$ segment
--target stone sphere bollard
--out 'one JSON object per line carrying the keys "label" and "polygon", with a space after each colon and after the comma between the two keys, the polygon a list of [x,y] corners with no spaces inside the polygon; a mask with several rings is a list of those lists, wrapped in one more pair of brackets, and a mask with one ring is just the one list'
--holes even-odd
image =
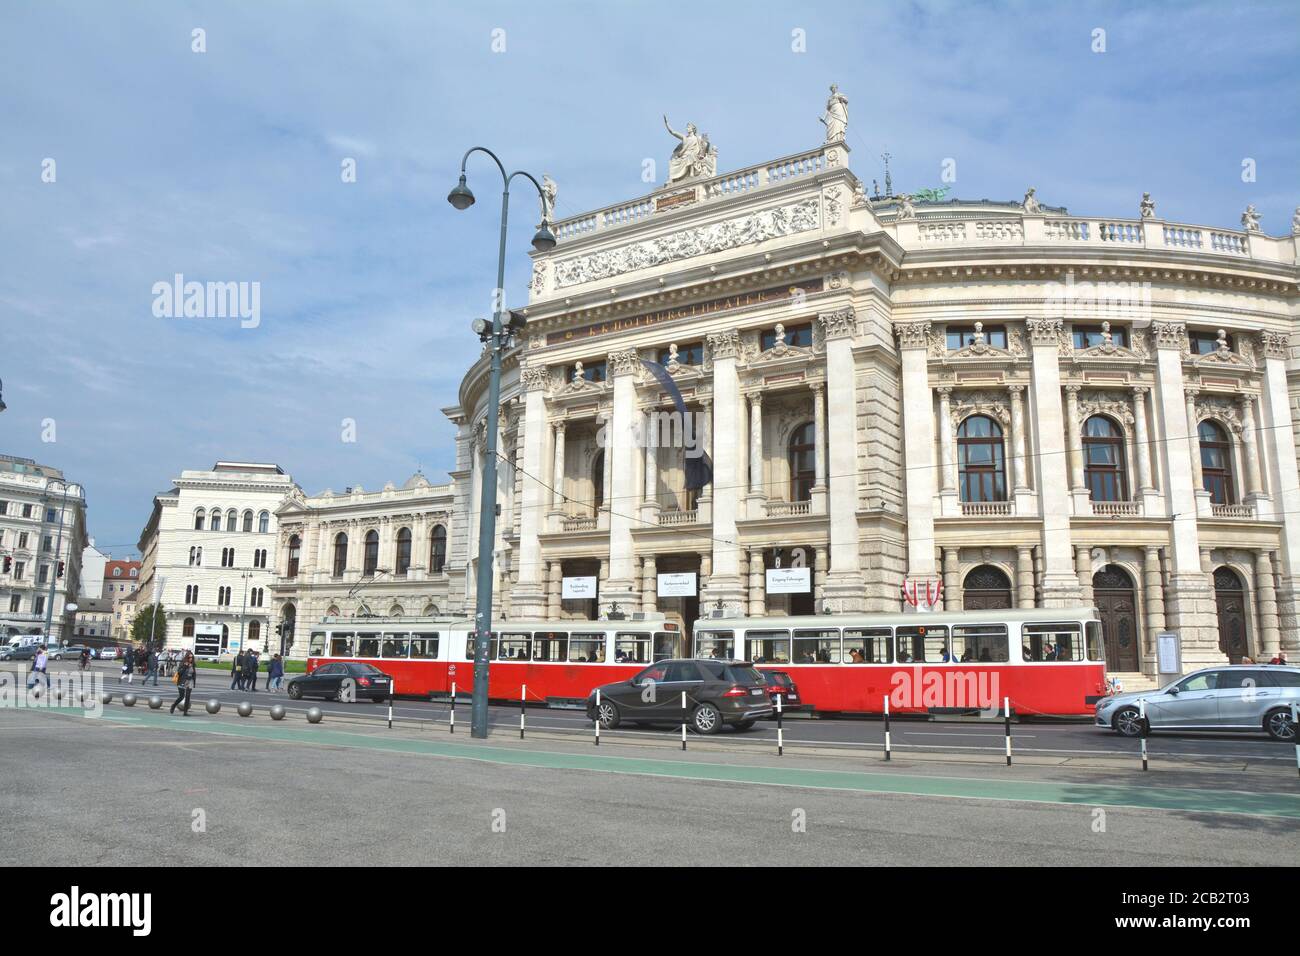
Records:
{"label": "stone sphere bollard", "polygon": [[148,705],[151,710],[157,710],[161,708],[163,703],[161,696],[153,695],[148,699]]}
{"label": "stone sphere bollard", "polygon": [[39,686],[37,686],[32,689],[31,694],[34,699],[38,699],[42,696],[42,692]]}
{"label": "stone sphere bollard", "polygon": [[111,704],[113,700],[113,695],[109,693],[106,693],[101,695],[101,703],[106,704]]}
{"label": "stone sphere bollard", "polygon": [[284,718],[286,711],[284,705],[276,703],[270,709],[270,715],[273,720],[281,720]]}
{"label": "stone sphere bollard", "polygon": [[137,701],[136,694],[128,693],[123,696],[123,705],[129,707],[133,707]]}
{"label": "stone sphere bollard", "polygon": [[237,707],[237,712],[240,717],[247,717],[251,716],[253,709],[251,703],[247,702],[240,702]]}
{"label": "stone sphere bollard", "polygon": [[306,716],[309,723],[316,724],[321,722],[323,714],[320,708],[312,706],[308,710]]}
{"label": "stone sphere bollard", "polygon": [[212,698],[207,701],[205,707],[207,713],[215,715],[220,711],[221,703],[218,699]]}

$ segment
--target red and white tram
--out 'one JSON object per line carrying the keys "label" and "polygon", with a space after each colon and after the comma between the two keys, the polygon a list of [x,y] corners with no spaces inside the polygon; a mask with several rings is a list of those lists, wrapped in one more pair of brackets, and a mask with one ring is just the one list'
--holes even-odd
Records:
{"label": "red and white tram", "polygon": [[[656,659],[685,656],[751,659],[761,670],[783,670],[795,680],[806,708],[827,713],[881,713],[888,695],[891,712],[943,714],[1000,707],[1006,697],[1017,715],[1091,715],[1096,700],[1107,692],[1101,624],[1093,608],[1049,609],[711,619],[697,620],[689,643],[676,623],[664,620],[530,621],[501,622],[492,634],[489,694],[492,699],[519,701],[525,690],[529,702],[574,703],[583,701],[594,686],[630,678]],[[473,621],[463,618],[328,620],[312,629],[307,670],[335,660],[368,660],[393,676],[400,697],[469,693],[473,677]]]}

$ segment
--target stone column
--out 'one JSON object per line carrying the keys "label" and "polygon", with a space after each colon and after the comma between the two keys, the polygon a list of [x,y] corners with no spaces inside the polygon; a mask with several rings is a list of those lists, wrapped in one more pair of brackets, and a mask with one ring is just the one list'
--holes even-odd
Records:
{"label": "stone column", "polygon": [[562,567],[560,561],[551,561],[547,563],[548,571],[547,596],[547,617],[554,620],[559,618],[561,613],[562,573]]}
{"label": "stone column", "polygon": [[824,383],[817,382],[810,386],[813,398],[815,441],[815,480],[811,495],[811,512],[815,514],[826,514],[827,494],[826,459],[825,451],[826,443],[826,420],[824,400]]}
{"label": "stone column", "polygon": [[1077,385],[1067,385],[1065,389],[1066,393],[1066,419],[1071,492],[1086,494],[1086,486],[1081,433],[1079,420],[1078,397],[1081,387]]}
{"label": "stone column", "polygon": [[1146,397],[1148,389],[1142,385],[1133,388],[1132,396],[1135,444],[1134,455],[1137,465],[1140,493],[1155,492],[1151,467],[1151,448],[1147,423]]}
{"label": "stone column", "polygon": [[706,336],[707,346],[713,360],[713,421],[710,431],[713,444],[714,485],[712,493],[712,566],[708,595],[701,595],[701,605],[709,604],[710,608],[719,600],[733,613],[743,612],[747,586],[740,576],[740,550],[736,542],[744,469],[739,452],[741,401],[736,365],[740,347],[739,334],[735,329]]}
{"label": "stone column", "polygon": [[[704,398],[700,403],[700,446],[712,461],[713,455],[712,421],[713,415],[712,401]],[[712,501],[713,483],[707,483],[701,491],[699,496],[701,503]],[[704,520],[703,513],[700,520]]]}
{"label": "stone column", "polygon": [[564,422],[559,422],[554,425],[554,452],[551,483],[552,489],[552,510],[558,513],[565,512],[564,480],[565,476],[565,437],[566,427]]}
{"label": "stone column", "polygon": [[610,443],[610,436],[612,432],[612,409],[601,413],[600,420],[602,429],[604,457],[603,462],[603,478],[604,500],[601,510],[607,513],[611,508],[611,497],[613,485],[613,463],[614,455]]}
{"label": "stone column", "polygon": [[[934,412],[928,377],[928,339],[931,329],[929,321],[894,326],[900,353],[903,400],[903,419],[906,424],[903,430],[907,532],[907,581],[922,586],[936,579],[934,548],[935,475],[934,448]],[[828,386],[828,394],[839,395],[834,386]],[[831,442],[832,455],[837,443]],[[832,462],[832,474],[837,471]]]}
{"label": "stone column", "polygon": [[[543,528],[546,491],[541,482],[527,476],[522,482],[519,521],[520,531],[515,566],[518,570],[519,580],[512,595],[512,612],[524,618],[542,616],[544,610],[541,554],[539,535]],[[545,389],[548,383],[548,371],[543,367],[523,366],[520,375],[524,396],[524,413],[522,445],[523,470],[530,476],[543,475],[547,435]]]}
{"label": "stone column", "polygon": [[1026,453],[1023,394],[1024,385],[1011,385],[1008,389],[1011,401],[1011,428],[1012,434],[1008,443],[1008,464],[1012,466],[1011,472],[1012,478],[1011,484],[1014,492],[1022,493],[1028,491],[1028,459]]}
{"label": "stone column", "polygon": [[828,549],[819,545],[814,551],[814,589],[815,611],[821,614],[825,604],[825,579],[828,568]]}
{"label": "stone column", "polygon": [[944,591],[943,606],[945,611],[957,611],[963,608],[963,600],[960,573],[959,548],[943,548],[942,553],[942,578]]}
{"label": "stone column", "polygon": [[656,414],[654,409],[649,409],[646,414],[645,442],[643,472],[644,476],[644,486],[643,505],[647,507],[651,513],[644,516],[647,520],[654,521],[654,513],[659,510],[660,503],[658,497],[658,438],[656,425]]}
{"label": "stone column", "polygon": [[1019,546],[1017,550],[1016,572],[1017,608],[1035,608],[1035,586],[1032,548],[1028,546]]}
{"label": "stone column", "polygon": [[[1062,321],[1058,319],[1029,319],[1027,325],[1032,351],[1032,402],[1036,427],[1036,485],[1039,494],[1042,522],[1040,555],[1043,563],[1041,582],[1041,602],[1043,607],[1058,607],[1076,605],[1080,599],[1080,583],[1075,571],[1071,554],[1070,506],[1066,460],[1066,436],[1059,366],[1059,339],[1062,332]],[[1073,408],[1070,413],[1070,421],[1078,422]]]}
{"label": "stone column", "polygon": [[1269,552],[1261,549],[1255,556],[1255,585],[1258,604],[1258,611],[1260,631],[1260,661],[1267,661],[1276,656],[1281,646],[1281,635],[1277,597],[1273,574],[1273,567]]}
{"label": "stone column", "polygon": [[656,557],[652,555],[643,558],[643,575],[642,610],[648,613],[657,612],[657,570]]}
{"label": "stone column", "polygon": [[938,413],[935,427],[939,438],[940,460],[939,476],[940,494],[940,513],[946,516],[955,516],[960,514],[960,505],[957,487],[957,466],[954,431],[951,413],[951,396],[953,389],[949,386],[941,386],[934,390],[938,395]]}
{"label": "stone column", "polygon": [[1264,371],[1259,414],[1259,436],[1268,446],[1268,454],[1261,454],[1261,464],[1267,468],[1268,482],[1276,509],[1275,519],[1281,522],[1280,546],[1276,568],[1279,579],[1278,600],[1283,633],[1283,646],[1292,661],[1300,660],[1300,627],[1296,624],[1300,613],[1300,512],[1291,502],[1300,501],[1300,473],[1295,466],[1297,455],[1287,378],[1289,339],[1287,331],[1264,331],[1256,337],[1256,354],[1261,357]]}
{"label": "stone column", "polygon": [[766,615],[765,568],[762,548],[752,548],[749,553],[749,616],[754,617],[761,617]]}
{"label": "stone column", "polygon": [[1165,612],[1159,549],[1155,547],[1146,547],[1144,551],[1143,578],[1146,627],[1143,643],[1143,672],[1154,675],[1157,671],[1156,654],[1156,636],[1166,629]]}
{"label": "stone column", "polygon": [[[827,410],[827,455],[830,567],[826,578],[825,595],[840,612],[856,612],[866,608],[866,589],[860,568],[857,517],[859,505],[859,486],[856,363],[852,349],[857,330],[856,313],[850,308],[819,314],[825,344],[826,390],[829,403]],[[927,416],[929,411],[929,392],[923,376],[921,385],[925,389]],[[929,564],[933,567],[933,542],[926,545],[930,553]]]}
{"label": "stone column", "polygon": [[1092,581],[1092,566],[1090,550],[1087,546],[1080,545],[1075,547],[1075,564],[1078,582],[1083,604],[1091,606],[1094,602],[1094,593]]}
{"label": "stone column", "polygon": [[617,504],[635,502],[637,489],[636,463],[638,455],[636,422],[637,418],[636,377],[641,371],[640,355],[633,349],[611,352],[607,358],[607,366],[613,379],[613,404],[611,422],[611,443],[605,454],[613,456],[612,471],[612,487],[607,487],[606,493],[611,502],[609,543],[610,569],[607,599],[631,608],[637,601],[636,573],[637,569],[633,549],[632,531],[634,509]]}
{"label": "stone column", "polygon": [[1260,458],[1258,450],[1258,439],[1254,411],[1254,397],[1247,395],[1241,398],[1242,438],[1241,442],[1246,471],[1246,499],[1249,504],[1263,495],[1261,480]]}
{"label": "stone column", "polygon": [[[749,396],[749,495],[751,500],[767,498],[764,480],[764,461],[762,411],[762,396],[760,392]],[[760,517],[762,513],[751,508],[748,515],[751,519]]]}

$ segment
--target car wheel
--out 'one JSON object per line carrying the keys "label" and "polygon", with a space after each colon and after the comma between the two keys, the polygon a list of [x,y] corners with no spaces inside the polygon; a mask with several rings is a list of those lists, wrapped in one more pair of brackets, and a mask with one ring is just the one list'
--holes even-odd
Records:
{"label": "car wheel", "polygon": [[303,693],[301,689],[296,683],[289,684],[288,695],[292,700],[301,700],[303,696]]}
{"label": "car wheel", "polygon": [[736,730],[745,731],[750,729],[755,725],[755,720],[743,720],[735,724]]}
{"label": "car wheel", "polygon": [[596,719],[602,728],[611,730],[617,728],[621,722],[621,716],[619,708],[614,702],[603,698],[596,710]]}
{"label": "car wheel", "polygon": [[722,716],[714,705],[707,703],[703,703],[696,708],[692,716],[692,723],[695,731],[701,734],[708,735],[718,732],[722,725]]}
{"label": "car wheel", "polygon": [[1143,728],[1143,720],[1137,707],[1125,706],[1116,712],[1112,720],[1112,726],[1115,731],[1122,736],[1132,738],[1141,736]]}
{"label": "car wheel", "polygon": [[1294,743],[1296,739],[1296,725],[1292,722],[1290,708],[1275,708],[1266,714],[1263,723],[1264,729],[1273,739],[1288,743]]}
{"label": "car wheel", "polygon": [[62,661],[63,659],[63,655],[61,654],[56,654],[53,659],[56,661]]}

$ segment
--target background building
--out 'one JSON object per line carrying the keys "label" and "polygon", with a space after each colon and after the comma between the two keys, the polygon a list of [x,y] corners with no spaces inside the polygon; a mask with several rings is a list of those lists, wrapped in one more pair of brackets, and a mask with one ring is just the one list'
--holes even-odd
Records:
{"label": "background building", "polygon": [[104,646],[112,642],[112,629],[113,607],[112,601],[106,597],[100,598],[83,598],[78,600],[72,629],[73,633],[71,642],[88,644],[95,647]]}
{"label": "background building", "polygon": [[76,602],[80,587],[82,552],[86,545],[85,498],[82,486],[65,481],[62,471],[27,459],[0,454],[0,636],[43,633],[47,612],[51,614],[50,643],[65,643],[72,619],[65,606]]}
{"label": "background building", "polygon": [[275,512],[279,525],[277,580],[274,589],[274,619],[284,624],[284,653],[304,656],[308,646],[304,629],[325,616],[397,618],[459,613],[466,604],[463,573],[453,578],[450,572],[456,557],[448,550],[455,503],[451,484],[431,485],[422,474],[415,474],[399,489],[390,482],[380,491],[367,493],[357,485],[336,496],[330,489],[316,496],[290,498]]}
{"label": "background building", "polygon": [[138,544],[141,555],[138,583],[138,608],[161,599],[167,618],[165,643],[176,647],[192,636],[197,623],[222,624],[226,648],[234,650],[244,645],[265,649],[272,624],[271,591],[275,575],[277,528],[276,511],[288,496],[302,496],[302,492],[277,464],[218,461],[210,470],[184,470],[171,489],[155,496],[153,511]]}
{"label": "background building", "polygon": [[[871,196],[851,170],[841,126],[837,137],[805,152],[715,176],[709,163],[674,171],[671,184],[643,196],[554,223],[558,246],[535,256],[524,339],[505,361],[500,451],[497,614],[586,617],[610,609],[675,611],[687,620],[714,612],[898,611],[928,588],[944,608],[1098,605],[1112,672],[1153,671],[1156,633],[1170,628],[1182,634],[1185,666],[1297,651],[1300,531],[1296,428],[1300,422],[1299,237],[1265,235],[1248,209],[1240,229],[1166,222],[1135,198],[1131,216],[1076,217],[1027,193],[1023,201],[924,201],[911,196]],[[487,354],[469,370],[449,417],[459,427],[452,530],[453,584],[473,573],[488,375]],[[664,363],[707,452],[714,482],[697,492],[685,487],[685,441],[646,439],[674,408],[674,399],[642,362]],[[567,582],[595,582],[596,600],[566,601]]]}
{"label": "background building", "polygon": [[110,560],[110,556],[95,547],[95,539],[91,536],[83,549],[81,565],[82,569],[79,598],[98,598],[103,596],[104,570]]}

